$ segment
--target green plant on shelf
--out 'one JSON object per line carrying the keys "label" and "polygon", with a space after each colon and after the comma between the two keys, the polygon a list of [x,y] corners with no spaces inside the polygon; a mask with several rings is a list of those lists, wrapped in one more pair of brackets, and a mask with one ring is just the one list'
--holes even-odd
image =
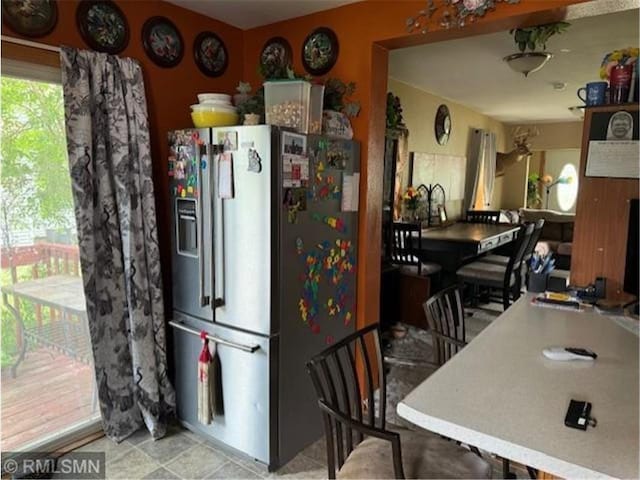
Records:
{"label": "green plant on shelf", "polygon": [[331,110],[344,113],[347,117],[355,117],[359,114],[361,107],[360,102],[350,100],[350,97],[355,93],[356,85],[353,81],[346,83],[339,79],[333,78],[329,78],[325,83],[323,106],[324,110]]}

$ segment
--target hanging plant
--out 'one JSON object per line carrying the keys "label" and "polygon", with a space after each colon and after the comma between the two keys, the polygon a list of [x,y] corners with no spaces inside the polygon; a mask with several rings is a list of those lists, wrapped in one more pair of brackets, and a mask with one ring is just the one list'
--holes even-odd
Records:
{"label": "hanging plant", "polygon": [[547,41],[554,35],[564,33],[570,25],[568,22],[556,22],[548,24],[510,30],[510,34],[512,34],[515,42],[521,52],[525,52],[528,48],[531,51],[535,51],[539,48],[544,51],[546,48]]}
{"label": "hanging plant", "polygon": [[400,98],[389,91],[387,94],[386,113],[386,125],[387,129],[397,130],[406,128],[404,124],[404,121],[402,113],[403,110],[401,104]]}
{"label": "hanging plant", "polygon": [[361,107],[360,102],[348,100],[355,92],[356,86],[354,82],[345,83],[337,78],[330,78],[325,82],[324,97],[324,110],[331,110],[343,113],[349,117],[356,117],[359,113]]}

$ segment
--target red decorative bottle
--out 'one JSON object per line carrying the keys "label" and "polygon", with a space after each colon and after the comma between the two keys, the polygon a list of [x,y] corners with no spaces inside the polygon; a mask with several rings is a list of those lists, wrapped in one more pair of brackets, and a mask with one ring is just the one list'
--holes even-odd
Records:
{"label": "red decorative bottle", "polygon": [[611,69],[610,78],[610,100],[612,104],[621,104],[629,102],[629,91],[631,84],[633,70],[634,66],[632,65],[617,65]]}

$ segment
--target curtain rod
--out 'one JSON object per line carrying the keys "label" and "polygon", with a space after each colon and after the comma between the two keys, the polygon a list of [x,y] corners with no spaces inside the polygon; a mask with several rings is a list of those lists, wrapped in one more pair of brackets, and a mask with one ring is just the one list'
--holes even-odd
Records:
{"label": "curtain rod", "polygon": [[43,43],[26,40],[5,35],[1,35],[0,38],[3,42],[4,41],[11,43],[39,49],[46,50],[59,53],[61,48],[54,46]]}

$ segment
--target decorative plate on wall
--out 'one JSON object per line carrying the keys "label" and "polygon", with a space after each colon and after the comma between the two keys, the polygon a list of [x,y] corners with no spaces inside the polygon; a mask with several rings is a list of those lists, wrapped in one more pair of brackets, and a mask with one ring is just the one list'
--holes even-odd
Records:
{"label": "decorative plate on wall", "polygon": [[144,24],[142,30],[142,40],[145,51],[149,57],[158,65],[162,67],[174,67],[181,61],[184,51],[184,45],[182,37],[178,29],[168,18],[160,16],[156,16],[148,19]]}
{"label": "decorative plate on wall", "polygon": [[439,145],[444,145],[448,142],[451,131],[451,119],[449,110],[447,106],[443,104],[439,106],[436,114],[435,123],[435,133],[436,139]]}
{"label": "decorative plate on wall", "polygon": [[331,29],[324,27],[320,27],[311,32],[304,41],[302,52],[302,62],[306,71],[313,75],[319,76],[325,74],[330,71],[337,61],[339,50],[339,46],[337,36]]}
{"label": "decorative plate on wall", "polygon": [[125,16],[118,6],[112,0],[83,0],[78,6],[76,13],[76,20],[80,33],[87,44],[94,50],[111,54],[116,54],[125,49],[129,41],[129,27]]}
{"label": "decorative plate on wall", "polygon": [[58,18],[57,5],[55,0],[2,0],[1,7],[2,21],[18,34],[30,37],[38,37],[43,36],[52,31],[56,24]]}
{"label": "decorative plate on wall", "polygon": [[225,45],[221,38],[214,33],[206,31],[198,34],[194,42],[194,58],[197,65],[204,74],[211,77],[217,77],[222,75],[225,71],[228,65],[228,53]]}
{"label": "decorative plate on wall", "polygon": [[292,50],[288,41],[282,37],[273,37],[266,42],[260,55],[260,70],[265,79],[282,78],[286,78],[287,74],[287,69],[292,65]]}

